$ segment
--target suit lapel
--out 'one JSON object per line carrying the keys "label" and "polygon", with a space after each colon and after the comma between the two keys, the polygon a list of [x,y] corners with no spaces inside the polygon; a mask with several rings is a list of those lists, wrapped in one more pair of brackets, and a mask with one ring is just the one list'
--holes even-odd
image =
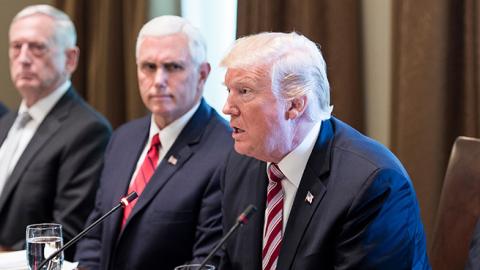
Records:
{"label": "suit lapel", "polygon": [[237,249],[243,252],[249,251],[247,252],[252,255],[253,265],[252,269],[262,269],[262,254],[263,238],[264,216],[266,204],[266,197],[268,182],[266,171],[266,163],[259,161],[257,166],[250,168],[244,179],[248,179],[252,184],[252,188],[246,190],[250,191],[247,195],[248,200],[245,204],[245,208],[248,204],[253,204],[257,209],[257,213],[252,218],[250,224],[246,224],[243,229],[246,231],[238,231],[239,242],[241,243],[241,248]]}
{"label": "suit lapel", "polygon": [[0,146],[1,146],[6,138],[9,131],[14,122],[17,115],[16,112],[10,112],[7,114],[2,118],[0,118]]}
{"label": "suit lapel", "polygon": [[[148,203],[152,200],[161,189],[171,178],[178,170],[182,168],[185,163],[190,157],[193,153],[192,149],[187,145],[183,145],[185,146],[178,151],[169,151],[163,160],[162,160],[145,189],[139,198],[134,208],[126,225],[127,227],[130,220],[134,218],[142,209],[146,207]],[[167,161],[170,156],[176,157],[177,161],[175,164],[172,164]]]}
{"label": "suit lapel", "polygon": [[[121,154],[114,152],[117,171],[110,172],[109,181],[111,185],[105,188],[111,189],[112,193],[102,195],[109,197],[107,201],[114,203],[106,208],[114,207],[127,192],[130,184],[131,178],[135,170],[138,159],[142,152],[148,138],[151,119],[150,115],[143,118],[138,126],[131,129],[128,139],[128,143],[123,143],[122,145]],[[108,243],[113,246],[118,238],[120,231],[120,226],[123,215],[123,210],[114,213],[108,220],[110,234],[105,237],[111,237],[103,243]],[[113,250],[113,247],[107,250]]]}
{"label": "suit lapel", "polygon": [[[331,146],[333,141],[333,130],[331,120],[327,120],[322,122],[321,130],[311,154],[300,183],[294,201],[288,220],[286,229],[282,242],[282,246],[277,266],[277,270],[290,269],[294,260],[300,244],[303,240],[304,234],[314,214],[321,202],[326,191],[326,178],[330,169]],[[309,194],[313,195],[313,198]]]}
{"label": "suit lapel", "polygon": [[[131,220],[135,218],[157,195],[165,184],[169,181],[176,172],[181,169],[195,151],[193,146],[199,142],[211,115],[211,110],[203,100],[195,113],[181,132],[176,140],[159,165],[145,189],[139,198],[131,214],[126,223],[124,231],[128,229],[128,226]],[[170,157],[176,158],[176,162],[169,162]]]}
{"label": "suit lapel", "polygon": [[68,116],[74,96],[73,90],[68,90],[47,115],[40,125],[29,143],[20,157],[7,182],[0,198],[0,211],[4,206],[6,201],[10,194],[15,188],[29,164],[30,164],[35,157],[37,153],[49,139],[51,139],[61,126],[61,122]]}

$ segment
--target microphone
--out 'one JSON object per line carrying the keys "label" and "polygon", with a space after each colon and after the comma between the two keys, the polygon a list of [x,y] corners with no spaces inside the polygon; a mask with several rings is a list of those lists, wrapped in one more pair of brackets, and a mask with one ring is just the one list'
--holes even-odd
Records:
{"label": "microphone", "polygon": [[38,269],[40,269],[55,257],[69,247],[74,244],[87,233],[106,218],[121,207],[125,207],[134,200],[138,198],[138,194],[134,191],[122,198],[118,204],[108,212],[82,231],[68,242],[62,247],[61,248],[57,250],[42,262],[38,267]]}
{"label": "microphone", "polygon": [[198,269],[201,270],[211,258],[218,250],[230,237],[239,227],[244,225],[247,224],[251,216],[256,212],[257,208],[253,205],[249,205],[238,217],[236,223],[230,229],[227,234],[224,235],[214,248],[203,261]]}

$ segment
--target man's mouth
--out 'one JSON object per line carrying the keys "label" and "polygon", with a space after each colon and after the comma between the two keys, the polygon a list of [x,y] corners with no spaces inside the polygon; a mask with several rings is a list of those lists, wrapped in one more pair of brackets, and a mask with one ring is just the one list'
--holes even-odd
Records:
{"label": "man's mouth", "polygon": [[31,73],[22,73],[17,76],[17,77],[21,79],[30,79],[34,77],[35,76]]}

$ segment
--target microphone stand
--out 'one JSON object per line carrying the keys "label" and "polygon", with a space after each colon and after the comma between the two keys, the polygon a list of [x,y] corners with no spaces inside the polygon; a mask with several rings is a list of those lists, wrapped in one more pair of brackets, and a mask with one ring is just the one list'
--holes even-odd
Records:
{"label": "microphone stand", "polygon": [[201,270],[211,258],[218,250],[230,237],[237,229],[239,227],[247,223],[248,223],[249,218],[255,213],[257,209],[254,205],[249,205],[239,216],[237,219],[236,223],[230,229],[226,235],[224,235],[214,248],[203,261],[200,265],[198,269],[199,270]]}
{"label": "microphone stand", "polygon": [[125,197],[121,199],[121,201],[113,208],[89,226],[82,231],[68,242],[61,248],[57,250],[41,263],[38,267],[39,270],[55,257],[69,247],[75,243],[87,233],[106,218],[121,207],[123,207],[127,206],[127,205],[138,197],[137,192],[133,191]]}

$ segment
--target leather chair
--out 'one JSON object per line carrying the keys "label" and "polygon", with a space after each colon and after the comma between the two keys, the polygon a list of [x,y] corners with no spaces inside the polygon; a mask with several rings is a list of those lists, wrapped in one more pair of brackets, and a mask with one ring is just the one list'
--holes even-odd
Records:
{"label": "leather chair", "polygon": [[453,146],[444,180],[436,219],[434,232],[429,256],[431,264],[433,270],[457,270],[455,269],[463,270],[468,257],[471,239],[477,222],[480,216],[480,139],[465,137],[458,137]]}

